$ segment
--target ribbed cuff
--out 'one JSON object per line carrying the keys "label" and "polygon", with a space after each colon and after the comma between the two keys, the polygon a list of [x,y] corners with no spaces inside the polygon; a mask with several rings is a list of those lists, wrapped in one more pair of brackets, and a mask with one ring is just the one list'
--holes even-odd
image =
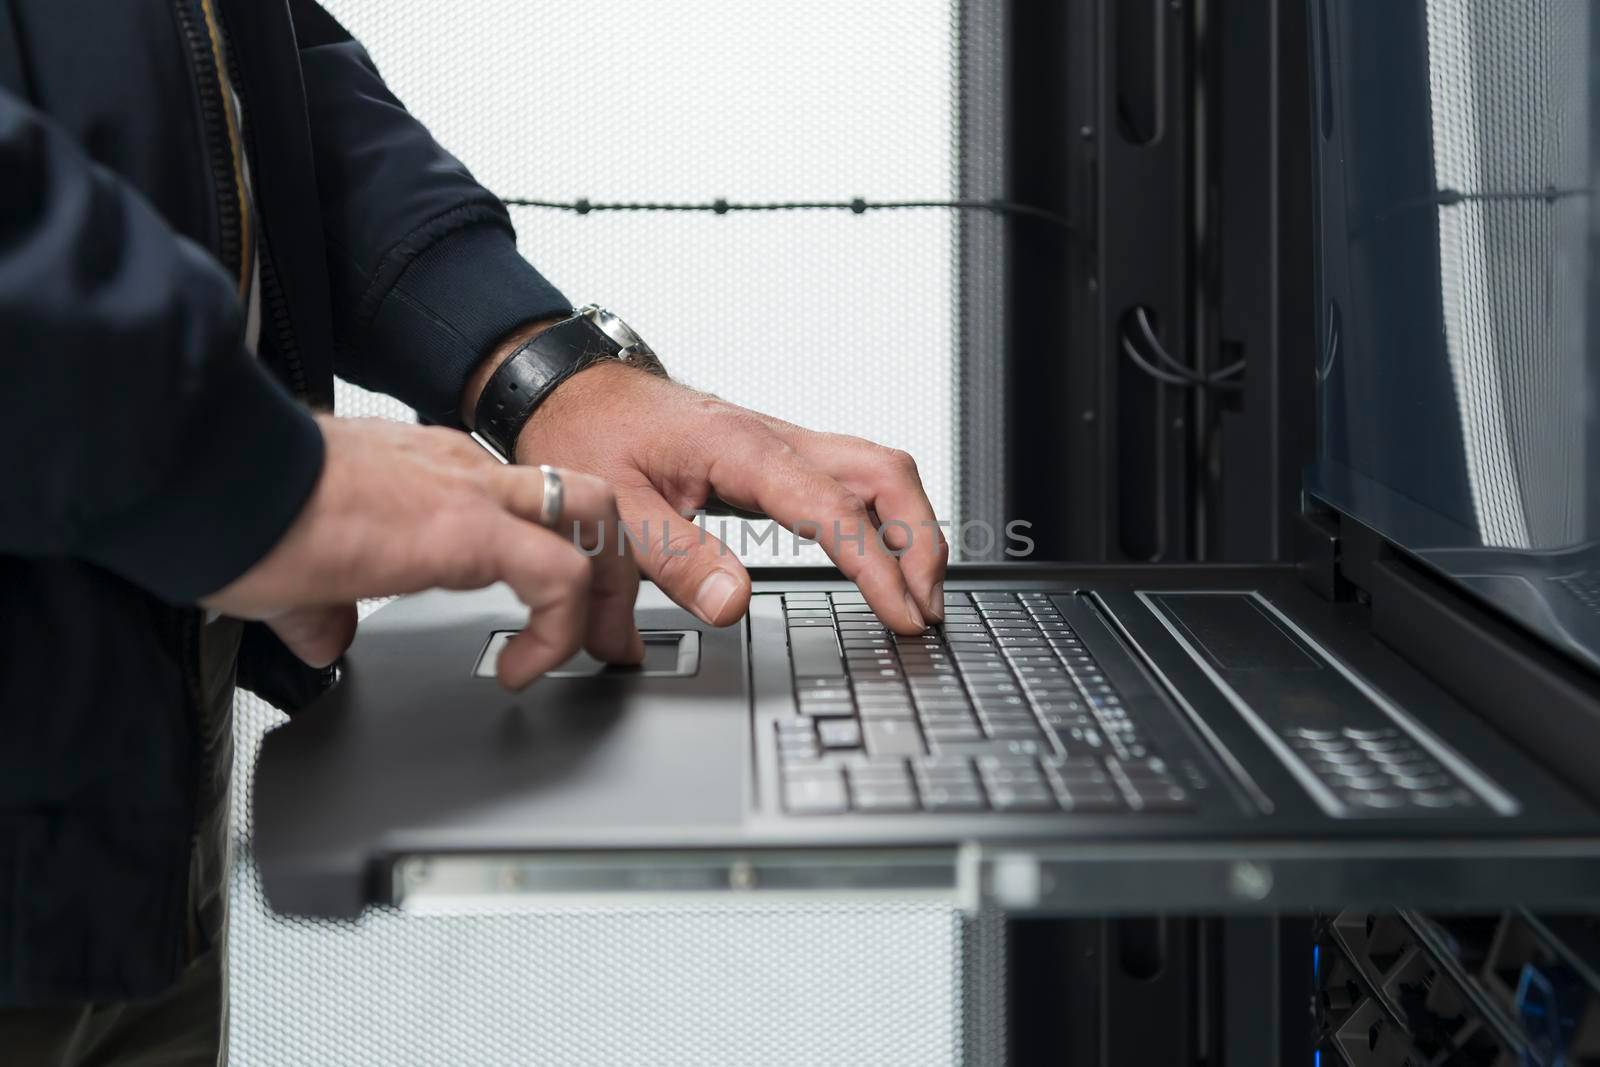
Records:
{"label": "ribbed cuff", "polygon": [[214,362],[199,393],[192,398],[176,452],[178,465],[159,490],[131,510],[103,521],[80,548],[79,553],[176,603],[190,603],[223,587],[267,554],[298,515],[321,475],[325,442],[313,417],[248,354],[242,353]]}
{"label": "ribbed cuff", "polygon": [[385,354],[381,364],[382,388],[417,409],[428,421],[459,427],[458,411],[461,394],[472,372],[500,340],[525,323],[570,312],[572,304],[518,254],[513,236],[498,223],[475,223],[445,236],[416,257],[392,287],[371,324],[367,349]]}

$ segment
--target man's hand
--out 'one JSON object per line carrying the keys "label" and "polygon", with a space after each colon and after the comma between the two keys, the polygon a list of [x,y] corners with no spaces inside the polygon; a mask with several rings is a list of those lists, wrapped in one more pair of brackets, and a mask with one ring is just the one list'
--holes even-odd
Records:
{"label": "man's hand", "polygon": [[[501,465],[459,431],[323,416],[318,419],[326,442],[325,468],[311,498],[279,543],[248,572],[202,602],[234,617],[266,620],[301,658],[317,666],[337,659],[354,636],[356,599],[437,588],[474,589],[505,580],[531,613],[527,627],[507,645],[498,661],[498,678],[507,688],[521,688],[583,648],[604,662],[639,663],[645,651],[632,616],[640,579],[630,555],[618,552],[617,508],[610,489],[596,477],[563,470],[564,501],[559,533],[537,525],[544,480],[537,469]],[[591,558],[574,543],[574,523],[578,542],[597,551]]]}
{"label": "man's hand", "polygon": [[814,432],[744,409],[621,363],[601,363],[579,372],[556,389],[539,407],[519,437],[516,459],[523,464],[543,463],[592,472],[614,487],[620,515],[641,548],[640,568],[677,602],[712,625],[729,625],[745,613],[750,595],[750,576],[723,544],[682,517],[704,505],[713,493],[729,504],[769,515],[791,530],[816,539],[848,579],[855,581],[876,614],[898,633],[914,633],[943,618],[943,577],[949,551],[910,456],[858,438]]}

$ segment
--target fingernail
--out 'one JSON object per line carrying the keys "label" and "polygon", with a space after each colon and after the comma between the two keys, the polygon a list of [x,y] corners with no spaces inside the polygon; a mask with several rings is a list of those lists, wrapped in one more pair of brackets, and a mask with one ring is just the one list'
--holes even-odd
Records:
{"label": "fingernail", "polygon": [[926,629],[926,624],[923,616],[914,599],[908,591],[905,596],[905,601],[908,614],[914,624],[919,629]]}
{"label": "fingernail", "polygon": [[695,597],[696,608],[704,620],[715,625],[723,609],[738,593],[740,583],[734,576],[725,571],[716,570],[705,578],[700,585]]}
{"label": "fingernail", "polygon": [[944,617],[944,583],[941,581],[934,584],[930,597],[931,601],[930,608],[934,615],[934,622],[942,622]]}

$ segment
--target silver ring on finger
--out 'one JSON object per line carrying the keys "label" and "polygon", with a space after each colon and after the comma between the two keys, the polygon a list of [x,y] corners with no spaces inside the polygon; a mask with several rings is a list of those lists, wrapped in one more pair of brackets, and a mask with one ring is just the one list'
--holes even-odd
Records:
{"label": "silver ring on finger", "polygon": [[543,477],[543,492],[538,519],[540,525],[550,529],[555,529],[561,518],[564,499],[564,486],[560,473],[554,468],[548,465],[541,465],[539,469]]}

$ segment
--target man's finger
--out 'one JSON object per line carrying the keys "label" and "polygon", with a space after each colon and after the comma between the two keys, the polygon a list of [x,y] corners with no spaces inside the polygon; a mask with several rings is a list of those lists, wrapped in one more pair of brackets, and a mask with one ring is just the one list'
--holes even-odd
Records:
{"label": "man's finger", "polygon": [[498,576],[507,582],[530,613],[527,625],[502,648],[497,667],[497,676],[504,687],[517,691],[573,656],[580,649],[587,633],[589,597],[593,578],[592,562],[567,540],[542,527],[507,516],[497,529],[486,531]]}
{"label": "man's finger", "polygon": [[[563,469],[556,472],[563,486],[561,512],[554,531],[591,558],[593,578],[584,647],[597,658],[607,663],[641,663],[645,649],[634,618],[639,582],[637,566],[621,534],[616,503],[610,487],[603,480],[581,472]],[[544,475],[539,469],[507,465],[497,469],[495,485],[508,509],[523,519],[538,521],[543,503]]]}
{"label": "man's finger", "polygon": [[727,626],[741,617],[749,604],[750,580],[747,572],[722,541],[678,514],[654,488],[644,482],[617,487],[617,502],[624,528],[643,573],[657,583],[674,601],[712,626]]}
{"label": "man's finger", "polygon": [[943,620],[943,583],[949,550],[911,455],[900,450],[887,449],[859,438],[795,430],[781,433],[799,453],[861,497],[876,513],[885,543],[900,554],[900,567],[930,622]]}
{"label": "man's finger", "polygon": [[312,667],[323,668],[335,662],[351,644],[357,628],[357,611],[354,604],[296,608],[268,620],[268,624],[293,654]]}
{"label": "man's finger", "polygon": [[815,539],[846,577],[855,582],[878,617],[899,633],[917,633],[926,628],[926,617],[909,589],[897,561],[881,541],[863,499],[801,457],[792,447],[775,437],[770,439],[783,447],[779,450],[764,449],[759,441],[751,441],[743,452],[735,446],[713,464],[711,483],[720,496],[737,506],[757,508],[798,534]]}

